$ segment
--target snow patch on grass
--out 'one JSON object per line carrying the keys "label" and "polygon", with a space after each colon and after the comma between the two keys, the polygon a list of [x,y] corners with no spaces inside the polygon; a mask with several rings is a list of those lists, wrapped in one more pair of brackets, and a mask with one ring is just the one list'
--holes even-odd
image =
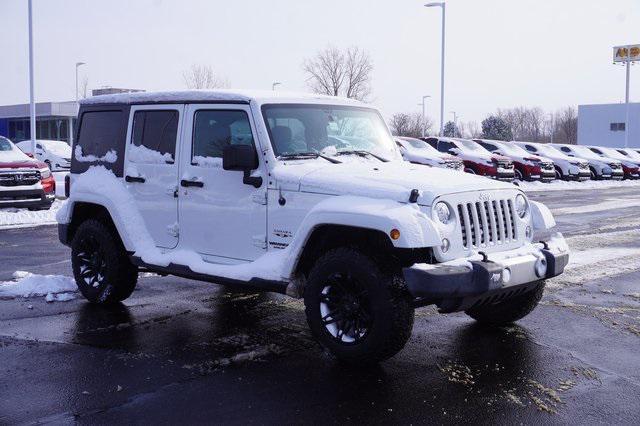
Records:
{"label": "snow patch on grass", "polygon": [[640,180],[630,181],[631,180],[615,181],[592,181],[592,180],[580,182],[570,181],[560,181],[556,180],[548,183],[536,182],[519,182],[518,187],[526,192],[549,191],[574,190],[602,189],[607,188],[630,187],[640,187]]}
{"label": "snow patch on grass", "polygon": [[53,275],[42,275],[34,274],[24,271],[16,271],[13,275],[14,281],[8,281],[0,282],[0,299],[11,299],[19,297],[40,297],[45,296],[47,302],[62,301],[67,301],[75,299],[75,292],[77,292],[77,287],[73,278],[65,276]]}
{"label": "snow patch on grass", "polygon": [[56,223],[56,214],[62,205],[63,202],[56,199],[49,210],[31,211],[25,208],[8,208],[0,209],[0,229],[27,227],[54,224]]}

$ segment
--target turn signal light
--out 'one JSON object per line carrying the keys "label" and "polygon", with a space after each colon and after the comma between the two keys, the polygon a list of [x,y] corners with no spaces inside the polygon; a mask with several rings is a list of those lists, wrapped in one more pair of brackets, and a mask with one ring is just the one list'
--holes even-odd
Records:
{"label": "turn signal light", "polygon": [[400,237],[400,231],[396,229],[392,229],[390,232],[390,237],[394,240],[398,240]]}

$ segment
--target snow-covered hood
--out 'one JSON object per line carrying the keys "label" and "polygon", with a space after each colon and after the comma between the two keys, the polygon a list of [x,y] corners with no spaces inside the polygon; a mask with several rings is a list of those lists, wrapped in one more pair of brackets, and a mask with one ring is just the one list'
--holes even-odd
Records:
{"label": "snow-covered hood", "polygon": [[274,169],[273,174],[280,189],[287,190],[334,195],[353,195],[407,202],[413,189],[418,189],[421,194],[417,202],[422,205],[431,205],[435,198],[442,195],[462,192],[507,189],[515,189],[514,185],[450,169],[435,168],[398,161],[384,163],[377,161],[351,161],[340,164],[332,164],[319,159],[277,165]]}
{"label": "snow-covered hood", "polygon": [[19,148],[14,147],[11,151],[0,151],[0,167],[5,167],[9,164],[18,163],[29,162],[33,163],[36,161],[31,158],[18,149]]}

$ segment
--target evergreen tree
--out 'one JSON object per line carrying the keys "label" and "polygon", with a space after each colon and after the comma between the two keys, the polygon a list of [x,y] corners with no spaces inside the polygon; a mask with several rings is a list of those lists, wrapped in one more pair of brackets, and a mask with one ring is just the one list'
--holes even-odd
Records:
{"label": "evergreen tree", "polygon": [[508,124],[501,118],[495,115],[491,115],[482,121],[482,139],[491,139],[496,140],[509,141],[513,140],[512,132]]}

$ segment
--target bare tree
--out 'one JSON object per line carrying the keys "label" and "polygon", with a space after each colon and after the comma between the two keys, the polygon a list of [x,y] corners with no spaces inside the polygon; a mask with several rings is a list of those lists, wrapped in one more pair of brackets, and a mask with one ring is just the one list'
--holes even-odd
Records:
{"label": "bare tree", "polygon": [[183,80],[188,89],[204,89],[225,88],[229,87],[229,81],[224,77],[215,74],[211,67],[208,65],[202,65],[194,64],[188,69],[183,72]]}
{"label": "bare tree", "polygon": [[556,113],[554,121],[554,142],[568,144],[577,144],[577,127],[578,119],[576,110],[573,106],[568,106]]}
{"label": "bare tree", "polygon": [[463,138],[473,139],[477,138],[481,138],[482,134],[482,131],[478,122],[474,121],[469,121],[467,122],[460,122],[458,126],[458,130],[460,134]]}
{"label": "bare tree", "polygon": [[425,135],[429,134],[433,124],[432,120],[428,117],[424,118],[421,113],[398,113],[393,115],[389,123],[392,133],[397,136],[413,137],[418,138],[424,134]]}
{"label": "bare tree", "polygon": [[373,65],[369,54],[357,47],[351,47],[345,50],[340,50],[333,46],[329,46],[320,51],[312,58],[304,60],[303,69],[307,76],[307,84],[313,92],[334,96],[342,96],[363,101],[368,101],[372,92],[371,85],[371,74],[373,70]]}
{"label": "bare tree", "polygon": [[531,108],[523,106],[509,109],[499,109],[496,115],[507,123],[511,130],[514,140],[537,142],[541,142],[546,140],[545,129],[545,113],[541,108],[537,107]]}

